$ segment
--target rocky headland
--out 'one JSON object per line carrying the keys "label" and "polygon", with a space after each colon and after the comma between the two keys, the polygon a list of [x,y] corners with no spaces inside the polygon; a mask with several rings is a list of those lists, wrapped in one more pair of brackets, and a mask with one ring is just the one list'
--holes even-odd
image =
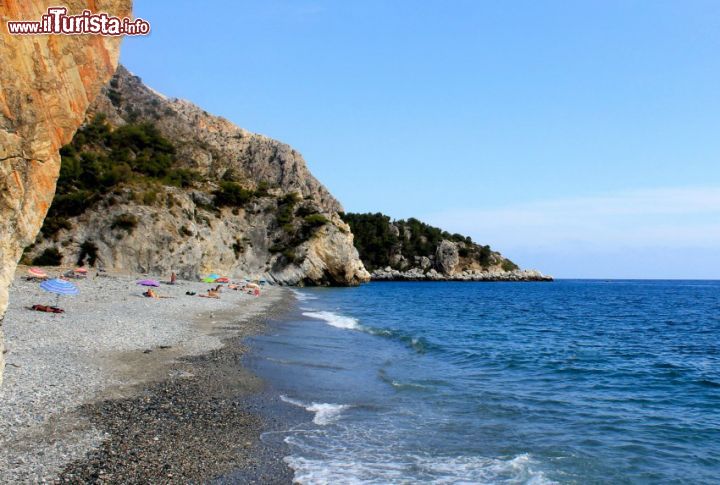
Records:
{"label": "rocky headland", "polygon": [[37,241],[26,249],[25,261],[37,264],[78,264],[114,270],[162,273],[174,272],[188,280],[212,271],[229,276],[260,278],[282,285],[354,285],[370,280],[353,244],[353,234],[338,214],[343,207],[311,174],[300,154],[286,144],[247,131],[184,100],[168,98],[145,86],[140,79],[121,66],[90,107],[82,129],[62,150],[63,162],[56,197]]}
{"label": "rocky headland", "polygon": [[510,260],[488,246],[476,243],[469,237],[458,234],[452,234],[414,219],[394,220],[382,213],[366,214],[346,213],[342,217],[350,226],[355,236],[354,242],[365,265],[371,272],[371,279],[378,281],[553,281],[552,277],[535,270],[523,270]]}

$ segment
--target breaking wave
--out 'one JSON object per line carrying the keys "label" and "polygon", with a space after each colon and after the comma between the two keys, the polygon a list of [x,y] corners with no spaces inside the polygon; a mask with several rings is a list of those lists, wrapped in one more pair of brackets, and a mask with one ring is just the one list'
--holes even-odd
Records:
{"label": "breaking wave", "polygon": [[333,423],[339,419],[342,412],[350,407],[351,405],[327,403],[307,403],[281,395],[280,399],[284,402],[303,408],[309,412],[314,413],[313,423],[323,426]]}

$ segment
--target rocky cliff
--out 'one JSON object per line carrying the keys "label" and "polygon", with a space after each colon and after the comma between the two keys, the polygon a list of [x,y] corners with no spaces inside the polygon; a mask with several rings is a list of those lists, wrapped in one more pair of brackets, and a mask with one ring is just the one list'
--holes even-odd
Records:
{"label": "rocky cliff", "polygon": [[452,234],[414,219],[392,221],[390,217],[380,213],[357,214],[350,213],[341,215],[353,230],[355,244],[366,267],[372,271],[372,280],[483,281],[547,281],[553,279],[535,270],[521,270],[516,264],[488,246],[475,243],[468,237],[458,234]]}
{"label": "rocky cliff", "polygon": [[[115,70],[118,58],[120,39],[95,36],[9,36],[6,26],[7,20],[36,20],[51,6],[58,2],[34,0],[3,0],[0,4],[0,58],[2,66],[0,70],[0,322],[7,306],[7,289],[23,250],[35,238],[52,200],[60,167],[59,147],[68,143],[83,120],[88,106]],[[131,0],[68,0],[63,3],[71,14],[87,8],[127,17],[131,10]],[[0,347],[0,370],[4,366]]]}
{"label": "rocky cliff", "polygon": [[171,270],[186,278],[195,278],[211,271],[234,277],[264,278],[283,285],[354,285],[370,279],[353,245],[353,235],[338,214],[342,206],[310,173],[301,155],[286,144],[247,131],[188,102],[167,98],[144,85],[142,81],[121,66],[89,110],[84,126],[63,150],[63,167],[55,200],[37,243],[28,248],[26,259],[39,263],[84,264],[112,269],[169,274]]}

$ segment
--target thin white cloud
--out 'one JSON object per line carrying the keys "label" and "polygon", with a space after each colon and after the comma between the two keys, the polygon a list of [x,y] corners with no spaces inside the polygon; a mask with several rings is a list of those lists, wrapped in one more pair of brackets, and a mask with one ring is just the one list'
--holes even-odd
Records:
{"label": "thin white cloud", "polygon": [[696,187],[635,190],[597,196],[545,200],[492,209],[465,209],[451,210],[426,216],[428,222],[454,232],[468,234],[481,243],[487,242],[501,249],[555,247],[560,251],[567,247],[606,248],[668,248],[720,248],[720,187]]}

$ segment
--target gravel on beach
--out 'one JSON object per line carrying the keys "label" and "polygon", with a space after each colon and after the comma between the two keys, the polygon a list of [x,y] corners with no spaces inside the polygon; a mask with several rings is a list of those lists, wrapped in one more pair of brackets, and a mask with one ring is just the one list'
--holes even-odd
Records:
{"label": "gravel on beach", "polygon": [[141,296],[144,288],[136,285],[136,276],[93,276],[76,281],[81,294],[59,299],[64,314],[41,313],[27,309],[34,304],[55,304],[55,297],[39,289],[38,284],[18,276],[11,288],[9,307],[4,322],[8,350],[4,384],[0,389],[0,483],[54,481],[62,472],[62,482],[203,482],[234,468],[255,467],[270,481],[289,482],[292,476],[276,454],[257,443],[265,419],[245,406],[242,396],[259,391],[262,382],[242,369],[240,359],[244,351],[242,338],[262,331],[265,317],[288,306],[289,292],[280,288],[266,287],[259,298],[226,289],[218,300],[185,295],[187,291],[199,293],[208,290],[208,284],[180,281],[175,285],[162,285],[156,293],[172,298],[152,299]]}

